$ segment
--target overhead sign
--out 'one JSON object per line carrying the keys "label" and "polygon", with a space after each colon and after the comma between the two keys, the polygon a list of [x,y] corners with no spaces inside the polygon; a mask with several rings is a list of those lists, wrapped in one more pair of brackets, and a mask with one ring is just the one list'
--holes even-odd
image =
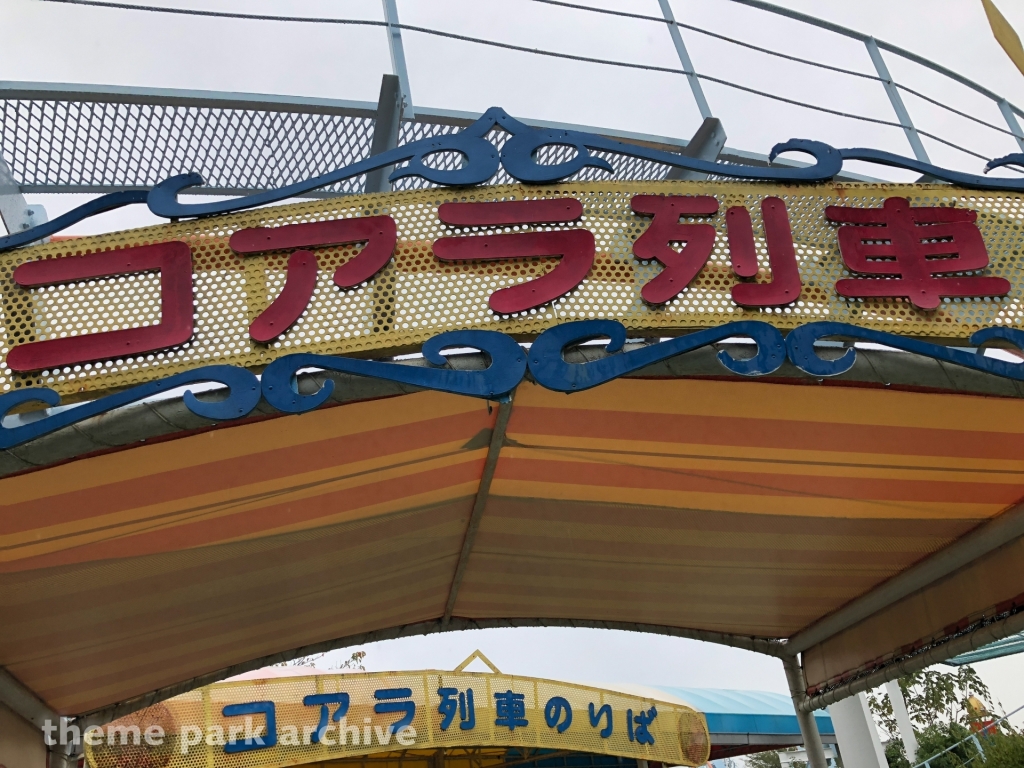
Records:
{"label": "overhead sign", "polygon": [[668,182],[561,185],[558,189],[510,187],[395,193],[278,207],[17,250],[1,256],[0,279],[6,323],[4,390],[44,384],[63,394],[108,390],[213,363],[257,367],[290,353],[342,354],[408,350],[445,331],[474,328],[533,336],[561,322],[587,318],[615,319],[629,329],[676,333],[749,318],[789,330],[811,321],[828,320],[924,338],[964,339],[985,326],[1016,328],[1021,324],[1020,201],[1002,194],[957,194],[947,187],[838,186],[802,188]]}
{"label": "overhead sign", "polygon": [[[947,186],[841,185],[791,187],[730,182],[623,182],[396,192],[265,208],[101,236],[60,241],[0,254],[0,294],[5,314],[0,414],[37,400],[55,406],[63,397],[90,398],[117,390],[126,390],[40,421],[0,430],[0,447],[9,447],[105,410],[195,381],[215,381],[230,387],[229,399],[215,403],[185,400],[197,414],[219,420],[247,415],[262,398],[284,412],[300,412],[321,404],[330,392],[300,397],[291,383],[295,372],[311,365],[448,391],[499,400],[516,386],[528,365],[539,384],[574,392],[655,362],[729,337],[748,336],[760,345],[752,361],[720,357],[726,370],[745,375],[770,375],[786,361],[817,377],[842,373],[853,365],[854,352],[825,361],[813,349],[819,339],[838,335],[880,343],[1009,378],[1024,379],[1024,366],[942,345],[980,346],[990,341],[1024,348],[1020,241],[1024,201],[1007,193],[959,192]],[[565,367],[562,347],[591,337],[627,338],[684,334],[635,355]],[[441,350],[452,346],[484,349],[491,357],[490,369],[474,372],[445,371]],[[421,349],[436,369],[357,360]],[[514,340],[538,338],[528,357]]]}
{"label": "overhead sign", "polygon": [[512,675],[432,671],[396,673],[328,674],[219,683],[181,695],[83,736],[89,768],[119,768],[132,753],[131,764],[157,768],[235,768],[254,765],[280,767],[403,750],[472,747],[526,748],[603,754],[694,767],[707,761],[711,744],[704,716],[687,706],[574,684]]}

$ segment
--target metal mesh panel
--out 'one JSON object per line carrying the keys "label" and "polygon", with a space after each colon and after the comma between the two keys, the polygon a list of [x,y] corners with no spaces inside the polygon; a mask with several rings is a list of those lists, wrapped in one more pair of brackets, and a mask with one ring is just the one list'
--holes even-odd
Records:
{"label": "metal mesh panel", "polygon": [[[111,187],[146,187],[179,173],[197,172],[203,175],[208,186],[220,189],[261,190],[293,183],[351,164],[369,156],[374,120],[366,117],[204,107],[63,101],[0,100],[0,149],[20,186]],[[356,177],[328,190],[338,192],[362,192],[364,181]]]}
{"label": "metal mesh panel", "polygon": [[[12,345],[49,338],[123,328],[159,318],[159,293],[153,280],[143,277],[115,278],[30,290],[13,285],[11,271],[19,263],[173,240],[190,244],[194,266],[195,334],[190,342],[162,352],[28,375],[15,375],[0,364],[0,392],[26,386],[50,385],[63,394],[77,396],[150,380],[201,365],[220,362],[259,367],[282,355],[298,351],[332,354],[377,354],[414,349],[435,334],[454,329],[481,328],[528,336],[569,320],[599,317],[621,320],[631,332],[670,332],[715,326],[730,320],[757,319],[788,329],[813,320],[830,319],[903,334],[944,339],[965,339],[977,329],[995,324],[1024,328],[1017,249],[1019,222],[1024,216],[1024,195],[972,193],[957,195],[948,186],[831,185],[788,187],[764,184],[677,182],[604,182],[535,187],[514,186],[409,191],[306,202],[32,247],[0,256],[0,294],[4,310],[4,358]],[[835,281],[848,275],[839,253],[835,228],[823,215],[828,204],[876,208],[895,195],[907,196],[915,206],[958,205],[979,210],[978,224],[992,262],[986,274],[1008,278],[1014,286],[1007,298],[946,299],[936,311],[921,311],[902,299],[845,300],[835,292]],[[528,258],[476,263],[440,262],[431,247],[438,237],[462,232],[439,223],[437,209],[442,202],[556,197],[573,196],[582,201],[585,215],[577,225],[594,233],[597,251],[593,269],[577,288],[550,304],[513,316],[495,315],[486,302],[495,290],[545,274],[557,264],[556,258]],[[333,270],[359,252],[360,245],[317,249],[319,277],[314,297],[298,322],[280,338],[266,345],[248,339],[248,325],[283,288],[287,253],[241,257],[228,249],[228,237],[240,228],[372,215],[393,215],[399,238],[393,260],[371,282],[343,291],[332,283]],[[680,296],[662,306],[648,305],[639,290],[662,270],[661,264],[636,260],[631,247],[651,221],[630,211],[633,194],[713,194],[721,204],[717,215],[699,219],[715,225],[718,235],[709,262]],[[794,305],[775,309],[745,309],[733,303],[729,290],[738,282],[731,270],[724,221],[726,208],[742,204],[751,210],[761,269],[758,281],[771,280],[758,203],[768,195],[781,197],[788,207],[804,293]]]}
{"label": "metal mesh panel", "polygon": [[[404,748],[449,748],[480,746],[568,750],[652,760],[669,765],[697,766],[706,762],[711,743],[703,715],[688,707],[569,683],[485,673],[427,671],[355,674],[328,674],[217,684],[178,696],[156,707],[152,717],[169,735],[164,744],[152,749],[152,759],[135,761],[161,768],[246,768],[286,766],[389,752]],[[222,737],[244,724],[244,717],[224,717],[221,710],[227,705],[257,701],[274,701],[278,739],[278,746],[225,755],[222,738],[188,745],[182,736],[188,727],[198,728],[204,736],[219,729]],[[414,744],[400,745],[385,729],[401,715],[374,713],[375,690],[409,688],[417,708],[411,725],[415,729]],[[458,715],[447,730],[440,729],[439,687],[474,690],[475,728],[462,730]],[[306,695],[347,692],[351,701],[342,722],[334,723],[321,744],[310,743],[309,733],[317,729],[321,708],[302,704]],[[495,694],[508,691],[524,695],[526,724],[511,729],[497,724]],[[105,744],[85,747],[89,768],[119,768],[130,750]],[[654,705],[657,713],[649,729],[655,743],[642,744],[630,739],[626,724],[627,709],[636,715]],[[572,711],[571,725],[561,734],[545,723],[545,703],[557,696],[569,701]],[[598,734],[606,721],[602,718],[597,728],[589,723],[589,704],[598,710],[607,703],[612,711],[612,733],[605,739]],[[146,729],[145,712],[127,719]],[[264,715],[252,715],[252,728],[266,724]]]}
{"label": "metal mesh panel", "polygon": [[[641,181],[661,181],[668,174],[669,166],[650,161],[607,152],[593,152],[595,156],[607,160],[614,169],[612,174],[598,168],[585,168],[570,177],[566,181],[592,181],[614,179],[627,179]],[[404,124],[400,137],[400,143],[406,143],[431,136],[450,134],[462,129],[447,125],[416,123]],[[566,162],[576,156],[576,150],[570,147],[554,145],[542,147],[537,154],[538,163],[552,165]],[[446,170],[452,170],[459,167],[460,157],[454,152],[440,153],[426,160],[428,165]],[[417,178],[399,179],[394,185],[395,190],[438,188],[436,184]],[[484,137],[500,151],[509,137],[508,133],[499,129],[493,129]],[[505,185],[518,183],[502,166],[488,184]]]}
{"label": "metal mesh panel", "polygon": [[[369,157],[374,127],[373,117],[220,107],[53,100],[0,99],[0,151],[20,186],[30,189],[82,191],[153,186],[172,175],[199,172],[210,190],[243,193],[276,188],[323,174]],[[597,153],[613,164],[614,174],[588,167],[569,180],[627,179],[658,180],[665,178],[667,166],[610,153]],[[401,124],[399,144],[463,130],[458,126],[420,120]],[[320,190],[311,196],[361,193],[365,187],[364,175]],[[570,158],[572,149],[548,146],[540,151],[540,162],[557,163]],[[433,156],[430,165],[452,169],[460,160],[453,152]],[[420,179],[404,179],[395,184],[395,190],[431,188],[437,186]],[[497,129],[486,136],[500,149],[508,135]],[[501,169],[490,184],[516,183]]]}

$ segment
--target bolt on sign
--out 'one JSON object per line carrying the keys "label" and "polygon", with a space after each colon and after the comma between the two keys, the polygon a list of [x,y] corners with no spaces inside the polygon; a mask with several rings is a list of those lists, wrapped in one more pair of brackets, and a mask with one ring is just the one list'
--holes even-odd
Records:
{"label": "bolt on sign", "polygon": [[[113,768],[124,765],[126,753],[134,755],[132,764],[156,768],[234,768],[242,766],[287,766],[407,750],[484,747],[569,751],[619,756],[673,765],[700,766],[707,761],[711,742],[703,714],[683,705],[568,683],[500,674],[428,670],[423,672],[330,674],[223,682],[183,694],[84,736],[88,768]],[[134,738],[138,732],[155,734],[154,723],[164,737]]]}
{"label": "bolt on sign", "polygon": [[982,327],[1021,328],[1023,287],[1017,274],[1024,203],[1016,193],[957,190],[946,185],[817,184],[803,186],[736,182],[606,182],[427,190],[358,196],[266,208],[24,248],[0,255],[4,342],[0,391],[45,386],[64,396],[83,397],[163,378],[201,365],[224,364],[259,370],[280,356],[296,353],[380,355],[418,349],[429,338],[451,330],[484,329],[527,338],[564,322],[596,318],[617,320],[628,330],[676,334],[742,320],[759,320],[784,330],[823,320],[944,342],[967,339]]}

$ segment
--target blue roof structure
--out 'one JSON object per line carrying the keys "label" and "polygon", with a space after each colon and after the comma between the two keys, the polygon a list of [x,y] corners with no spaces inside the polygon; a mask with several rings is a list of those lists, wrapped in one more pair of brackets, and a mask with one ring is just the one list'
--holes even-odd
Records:
{"label": "blue roof structure", "polygon": [[941,663],[950,666],[960,666],[977,662],[1016,654],[1024,652],[1024,632],[1001,639],[975,650],[956,656]]}
{"label": "blue roof structure", "polygon": [[[789,696],[772,692],[656,686],[651,686],[685,701],[705,714],[713,743],[717,734],[744,734],[768,737],[799,736],[800,732],[793,703]],[[814,713],[819,731],[826,740],[833,741],[835,733],[831,718],[826,711],[820,710]]]}

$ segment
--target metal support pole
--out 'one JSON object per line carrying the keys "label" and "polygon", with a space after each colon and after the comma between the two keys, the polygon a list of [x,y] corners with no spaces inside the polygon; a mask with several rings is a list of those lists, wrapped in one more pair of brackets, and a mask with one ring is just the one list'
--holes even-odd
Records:
{"label": "metal support pole", "polygon": [[795,656],[782,659],[804,745],[808,759],[809,768],[828,768],[819,731],[812,712],[802,711],[798,705],[801,700],[806,698],[806,683],[803,671]]}
{"label": "metal support pole", "polygon": [[28,205],[13,174],[2,155],[0,155],[0,218],[8,234],[15,234],[29,229],[40,224],[46,223],[47,219],[45,208],[41,205]]}
{"label": "metal support pole", "polygon": [[876,42],[873,36],[864,41],[879,77],[882,81],[897,118],[905,133],[917,160],[923,162],[930,163],[930,161],[917,130],[914,126],[900,94],[892,79]]}
{"label": "metal support pole", "polygon": [[382,0],[386,22],[388,26],[388,36],[392,65],[393,74],[399,78],[402,98],[403,114],[410,119],[414,119],[415,117],[401,32],[397,8],[396,0]]}
{"label": "metal support pole", "polygon": [[830,706],[828,710],[839,746],[842,750],[845,768],[888,768],[888,764],[865,693],[860,693]]}
{"label": "metal support pole", "polygon": [[[719,118],[710,117],[705,119],[700,127],[687,145],[679,154],[683,156],[712,162],[716,161],[725,145],[726,134]],[[707,179],[707,174],[691,171],[672,166],[666,176],[666,180],[703,180]]]}
{"label": "metal support pole", "polygon": [[901,738],[904,744],[907,758],[911,765],[915,764],[917,760],[918,745],[904,697],[898,681],[894,680],[886,682],[885,687],[891,703],[893,711],[900,733]]}
{"label": "metal support pole", "polygon": [[[393,75],[383,75],[370,153],[376,155],[396,147],[398,142],[402,111],[400,83],[399,78]],[[365,193],[390,192],[391,188],[388,177],[392,171],[393,165],[369,172],[366,177]]]}
{"label": "metal support pole", "polygon": [[1012,109],[1006,99],[1002,98],[998,103],[999,108],[1010,130],[1013,134],[1017,142],[1020,149],[1024,152],[1024,133]]}
{"label": "metal support pole", "polygon": [[28,212],[29,208],[11,171],[4,158],[0,154],[0,218],[9,234],[15,234],[31,227]]}
{"label": "metal support pole", "polygon": [[679,59],[684,70],[688,73],[686,76],[702,118],[706,119],[713,116],[706,99],[699,79],[696,75],[673,14],[669,0],[658,0]]}

